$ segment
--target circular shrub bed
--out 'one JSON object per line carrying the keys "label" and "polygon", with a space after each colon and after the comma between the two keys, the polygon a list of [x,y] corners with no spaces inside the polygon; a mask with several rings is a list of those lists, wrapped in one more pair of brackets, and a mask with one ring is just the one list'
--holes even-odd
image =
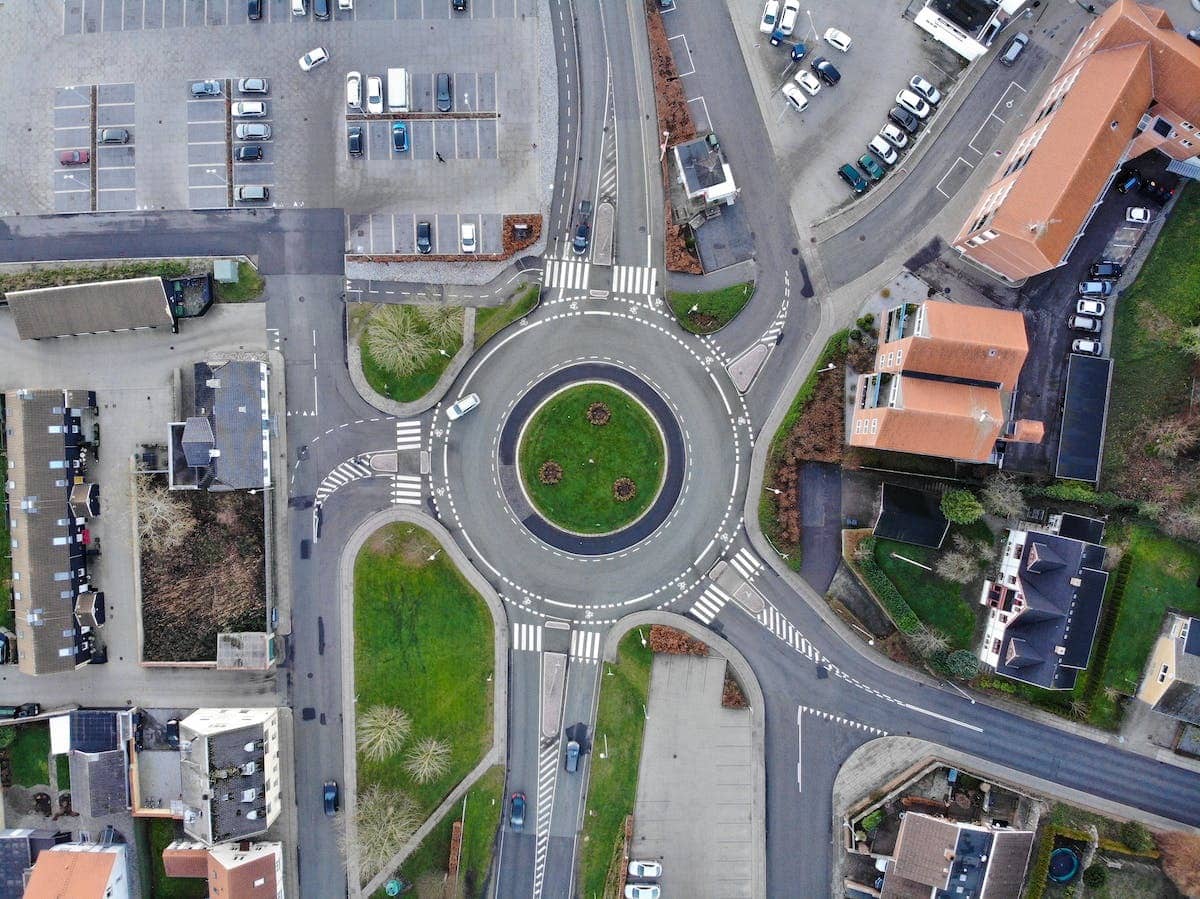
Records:
{"label": "circular shrub bed", "polygon": [[567,388],[546,401],[527,421],[518,449],[518,465],[526,493],[537,510],[549,523],[578,534],[603,534],[622,529],[640,518],[653,503],[665,474],[665,448],[657,425],[645,408],[626,392],[609,384],[589,383]]}

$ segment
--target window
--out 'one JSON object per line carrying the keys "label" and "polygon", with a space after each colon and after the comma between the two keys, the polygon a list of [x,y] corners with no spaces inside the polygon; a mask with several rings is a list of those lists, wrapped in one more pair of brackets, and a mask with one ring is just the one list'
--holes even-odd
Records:
{"label": "window", "polygon": [[1168,676],[1170,669],[1169,664],[1163,664],[1158,675],[1157,682],[1161,684],[1164,683]]}
{"label": "window", "polygon": [[1195,126],[1191,123],[1183,120],[1180,124],[1183,129],[1191,131],[1195,130]]}
{"label": "window", "polygon": [[1186,139],[1181,139],[1180,142],[1183,147],[1189,148],[1193,147],[1193,143]]}
{"label": "window", "polygon": [[871,418],[871,424],[870,433],[874,435],[878,433],[879,418]]}
{"label": "window", "polygon": [[52,470],[56,470],[65,468],[66,464],[64,460],[51,460],[48,467]]}

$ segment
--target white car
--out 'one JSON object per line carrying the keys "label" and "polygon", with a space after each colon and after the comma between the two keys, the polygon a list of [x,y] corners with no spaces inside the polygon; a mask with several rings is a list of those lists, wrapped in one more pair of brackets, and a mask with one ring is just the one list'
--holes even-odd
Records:
{"label": "white car", "polygon": [[338,9],[344,11],[353,11],[353,0],[338,0]]}
{"label": "white car", "polygon": [[779,22],[778,31],[785,36],[791,35],[794,29],[796,20],[800,9],[799,0],[784,0],[784,6],[782,15]]}
{"label": "white car", "polygon": [[384,102],[383,91],[383,82],[381,76],[368,76],[366,80],[367,89],[366,94],[366,112],[369,114],[382,114]]}
{"label": "white car", "polygon": [[821,90],[821,84],[819,79],[810,71],[805,70],[797,74],[793,80],[810,95],[814,96]]}
{"label": "white car", "polygon": [[660,899],[661,893],[660,887],[655,884],[627,884],[624,891],[625,899]]}
{"label": "white car", "polygon": [[1128,207],[1126,214],[1126,221],[1130,223],[1139,224],[1144,224],[1149,223],[1152,217],[1151,209],[1144,207]]}
{"label": "white car", "polygon": [[1103,347],[1099,341],[1083,338],[1073,340],[1071,348],[1072,352],[1083,355],[1098,356],[1102,355]]}
{"label": "white car", "polygon": [[882,127],[878,134],[881,136],[897,149],[902,149],[906,146],[908,141],[905,133],[895,125],[889,122]]}
{"label": "white car", "polygon": [[349,109],[362,110],[362,77],[360,73],[356,71],[352,71],[346,74],[346,102]]}
{"label": "white car", "polygon": [[1098,317],[1103,317],[1105,313],[1105,305],[1102,301],[1087,299],[1078,299],[1076,308],[1077,314]]}
{"label": "white car", "polygon": [[462,222],[460,229],[460,242],[461,252],[465,254],[473,254],[477,251],[476,238],[476,226],[474,222]]}
{"label": "white car", "polygon": [[261,101],[239,101],[231,104],[231,115],[235,118],[266,117],[266,104]]}
{"label": "white car", "polygon": [[477,394],[473,393],[458,400],[447,409],[447,418],[452,421],[458,420],[480,405],[480,398]]}
{"label": "white car", "polygon": [[662,868],[661,864],[655,861],[648,861],[632,860],[629,864],[628,871],[630,876],[640,878],[654,879],[659,878],[662,874]]}
{"label": "white car", "polygon": [[927,118],[932,111],[930,105],[915,93],[907,89],[903,89],[896,96],[896,103],[911,112],[918,117],[922,119]]}
{"label": "white car", "polygon": [[307,13],[307,7],[306,0],[291,0],[291,10],[293,15],[298,16],[305,16]]}
{"label": "white car", "polygon": [[852,42],[850,36],[843,32],[835,28],[828,28],[824,35],[825,42],[836,49],[844,53],[849,51]]}
{"label": "white car", "polygon": [[804,112],[808,104],[808,100],[800,89],[794,83],[786,83],[782,89],[782,93],[785,99],[794,110],[799,113]]}
{"label": "white car", "polygon": [[927,102],[932,105],[937,105],[941,99],[940,91],[924,78],[918,75],[913,75],[909,82],[909,88]]}
{"label": "white car", "polygon": [[773,32],[778,24],[780,4],[778,0],[767,0],[765,5],[762,19],[760,23],[760,33],[769,34]]}
{"label": "white car", "polygon": [[317,47],[304,54],[298,61],[300,67],[304,72],[308,72],[324,63],[328,61],[328,52],[322,47]]}
{"label": "white car", "polygon": [[868,149],[885,164],[889,167],[895,165],[899,157],[894,147],[882,136],[877,134],[871,140],[868,144]]}

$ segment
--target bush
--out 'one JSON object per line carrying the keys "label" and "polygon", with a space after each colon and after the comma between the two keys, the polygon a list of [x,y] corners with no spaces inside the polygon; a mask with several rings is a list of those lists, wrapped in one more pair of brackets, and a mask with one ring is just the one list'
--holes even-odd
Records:
{"label": "bush", "polygon": [[1121,842],[1136,853],[1145,853],[1154,847],[1154,841],[1149,831],[1141,823],[1134,821],[1127,821],[1121,825],[1119,833]]}
{"label": "bush", "polygon": [[978,674],[979,668],[979,660],[970,650],[960,649],[950,653],[947,659],[947,668],[951,676],[963,680],[970,680]]}
{"label": "bush", "polygon": [[1086,869],[1083,873],[1082,878],[1084,885],[1093,889],[1097,889],[1105,885],[1107,878],[1107,870],[1102,864],[1093,864]]}
{"label": "bush", "polygon": [[13,745],[16,735],[16,726],[0,727],[0,749],[7,748]]}
{"label": "bush", "polygon": [[948,520],[956,524],[967,525],[975,522],[984,514],[983,506],[970,491],[959,489],[948,491],[943,495],[940,506],[942,512]]}
{"label": "bush", "polygon": [[864,577],[872,591],[880,601],[898,629],[907,634],[915,633],[921,626],[917,616],[885,573],[879,566],[874,557],[875,538],[871,536],[861,541],[859,545],[867,555],[858,565],[859,570]]}
{"label": "bush", "polygon": [[868,815],[860,822],[860,826],[863,831],[869,834],[876,830],[884,819],[885,814],[882,808],[875,810]]}

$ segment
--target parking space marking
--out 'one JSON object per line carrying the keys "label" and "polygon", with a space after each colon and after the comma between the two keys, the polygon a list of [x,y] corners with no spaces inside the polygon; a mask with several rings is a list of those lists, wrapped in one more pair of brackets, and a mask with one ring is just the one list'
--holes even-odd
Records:
{"label": "parking space marking", "polygon": [[977,147],[976,142],[984,131],[989,128],[997,134],[1007,121],[1002,112],[1006,110],[1011,110],[1019,98],[1015,96],[1010,98],[1009,94],[1014,88],[1022,93],[1027,93],[1026,89],[1015,81],[1011,81],[1001,97],[997,100],[989,114],[968,143],[968,147],[980,156],[984,154],[994,141],[994,137],[984,143],[984,150]]}
{"label": "parking space marking", "polygon": [[688,103],[692,103],[696,102],[700,103],[703,108],[704,125],[702,129],[698,124],[697,126],[697,133],[704,133],[713,130],[711,120],[704,97],[702,95],[697,97],[688,99]]}
{"label": "parking space marking", "polygon": [[[969,176],[973,166],[962,157],[958,157],[935,187],[935,189],[949,200],[963,185]],[[964,172],[961,177],[957,179],[957,183],[948,194],[941,186],[960,168],[960,164],[966,167],[967,171]]]}
{"label": "parking space marking", "polygon": [[[679,77],[685,77],[692,74],[696,71],[693,58],[685,34],[680,34],[668,37],[668,42],[682,39],[685,53],[686,53],[689,67],[689,71],[681,71],[678,73]],[[673,51],[673,55],[677,58],[677,54]]]}

